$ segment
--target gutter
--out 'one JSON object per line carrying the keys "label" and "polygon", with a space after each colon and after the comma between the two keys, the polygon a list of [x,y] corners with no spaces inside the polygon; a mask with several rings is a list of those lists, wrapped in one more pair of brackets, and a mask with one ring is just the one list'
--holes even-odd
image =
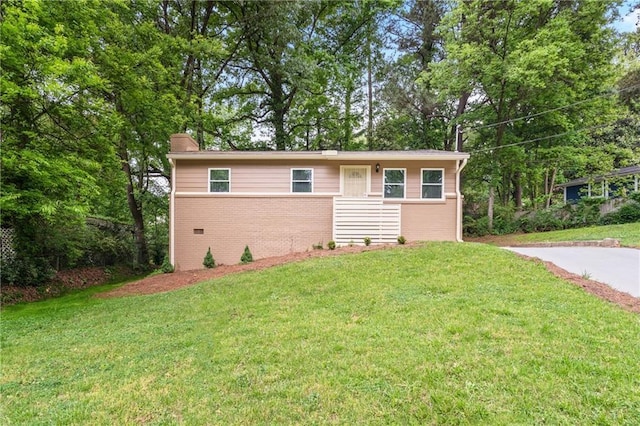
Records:
{"label": "gutter", "polygon": [[170,243],[169,250],[169,256],[171,265],[175,268],[175,204],[176,182],[176,178],[175,174],[176,165],[174,160],[170,158],[169,162],[171,165],[171,180],[170,203],[170,213],[169,236]]}
{"label": "gutter", "polygon": [[468,158],[463,159],[458,161],[458,166],[456,170],[456,242],[463,242],[462,235],[462,196],[460,188],[460,176],[461,172],[467,164]]}

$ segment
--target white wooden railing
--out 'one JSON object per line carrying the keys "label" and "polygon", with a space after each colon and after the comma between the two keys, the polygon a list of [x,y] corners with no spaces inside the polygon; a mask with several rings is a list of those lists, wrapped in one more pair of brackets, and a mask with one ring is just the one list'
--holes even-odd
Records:
{"label": "white wooden railing", "polygon": [[400,233],[401,204],[384,204],[382,198],[357,198],[335,197],[333,203],[333,239],[338,245],[353,244],[364,244],[364,237],[369,237],[372,243],[395,243]]}

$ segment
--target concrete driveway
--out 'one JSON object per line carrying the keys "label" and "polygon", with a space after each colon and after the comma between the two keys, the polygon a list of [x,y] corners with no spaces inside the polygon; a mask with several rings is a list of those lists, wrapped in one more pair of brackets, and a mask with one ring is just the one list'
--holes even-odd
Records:
{"label": "concrete driveway", "polygon": [[559,267],[577,275],[585,276],[592,280],[606,284],[618,290],[628,293],[635,297],[640,297],[640,250],[627,248],[581,247],[506,247],[504,248],[527,256],[539,258],[553,263]]}

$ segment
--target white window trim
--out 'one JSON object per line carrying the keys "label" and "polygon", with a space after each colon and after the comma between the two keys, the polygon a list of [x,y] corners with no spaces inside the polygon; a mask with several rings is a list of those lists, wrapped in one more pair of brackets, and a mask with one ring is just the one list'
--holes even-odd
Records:
{"label": "white window trim", "polygon": [[[445,168],[421,168],[420,173],[420,198],[424,200],[441,200],[439,201],[445,200],[446,196],[445,191]],[[427,182],[426,184],[424,181],[424,171],[440,171],[442,175],[442,182],[440,183],[441,189],[441,198],[429,198],[423,196],[423,189],[424,185],[435,186],[437,184]]]}
{"label": "white window trim", "polygon": [[[213,194],[223,194],[230,193],[231,191],[231,169],[229,168],[209,168],[208,170],[207,181],[207,192]],[[228,191],[224,192],[215,192],[211,191],[211,171],[213,170],[226,170],[228,173],[228,181],[229,187]],[[222,181],[215,181],[218,182],[224,182]]]}
{"label": "white window trim", "polygon": [[[384,199],[394,200],[395,199],[397,200],[402,199],[406,199],[407,175],[407,168],[383,168],[382,185],[382,195]],[[387,197],[385,193],[385,186],[387,185],[386,180],[386,172],[387,170],[391,171],[395,170],[399,170],[403,171],[403,182],[402,186],[403,190],[402,198],[396,197]],[[392,185],[398,185],[400,184],[394,183],[389,184]]]}
{"label": "white window trim", "polygon": [[[290,168],[290,193],[295,194],[312,194],[314,191],[314,170],[313,168],[303,167],[298,167],[294,168]],[[310,180],[311,186],[311,191],[309,192],[294,192],[293,187],[294,181],[293,176],[293,174],[295,170],[307,170],[311,172],[311,176]],[[306,182],[308,181],[302,181],[298,180],[294,182]]]}

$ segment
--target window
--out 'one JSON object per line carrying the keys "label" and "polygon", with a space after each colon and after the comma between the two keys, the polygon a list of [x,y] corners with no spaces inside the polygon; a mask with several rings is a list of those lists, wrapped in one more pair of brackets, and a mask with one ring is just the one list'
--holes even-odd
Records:
{"label": "window", "polygon": [[405,198],[405,183],[406,169],[384,169],[384,198]]}
{"label": "window", "polygon": [[209,192],[216,193],[223,193],[230,192],[230,169],[209,169]]}
{"label": "window", "polygon": [[421,173],[422,199],[444,199],[444,193],[443,189],[444,185],[444,169],[422,169]]}
{"label": "window", "polygon": [[312,192],[313,188],[313,169],[291,169],[291,192],[298,193],[296,192],[308,193]]}

